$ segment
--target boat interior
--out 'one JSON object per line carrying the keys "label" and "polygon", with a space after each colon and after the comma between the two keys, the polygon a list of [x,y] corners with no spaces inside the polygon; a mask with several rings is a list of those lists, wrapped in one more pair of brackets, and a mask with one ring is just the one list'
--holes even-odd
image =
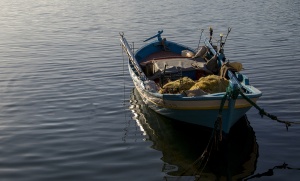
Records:
{"label": "boat interior", "polygon": [[[216,73],[215,70],[208,68],[207,64],[210,60],[204,57],[204,52],[200,56],[195,57],[195,53],[189,50],[184,50],[180,53],[176,53],[172,51],[168,51],[162,50],[163,51],[158,51],[147,56],[139,61],[139,64],[149,80],[153,80],[157,83],[162,81],[165,82],[172,81],[176,80],[181,77],[188,77],[194,80],[199,80],[199,78]],[[217,67],[217,59],[213,59],[214,63]]]}

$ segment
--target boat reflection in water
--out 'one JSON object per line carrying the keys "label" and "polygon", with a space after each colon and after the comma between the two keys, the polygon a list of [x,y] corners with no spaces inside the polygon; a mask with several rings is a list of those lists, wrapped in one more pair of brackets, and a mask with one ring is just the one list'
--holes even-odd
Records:
{"label": "boat reflection in water", "polygon": [[[200,163],[199,159],[207,146],[212,134],[212,130],[210,129],[169,119],[157,114],[145,105],[142,100],[136,89],[131,92],[130,109],[134,115],[133,118],[147,137],[153,142],[152,148],[161,151],[163,155],[162,159],[164,163],[162,171],[166,173],[165,180],[240,180],[253,174],[256,168],[256,164],[258,155],[258,146],[254,132],[248,121],[246,116],[242,117],[232,128],[230,132],[223,141],[213,148],[211,152],[208,150],[207,156]],[[208,156],[210,158],[206,161]]]}

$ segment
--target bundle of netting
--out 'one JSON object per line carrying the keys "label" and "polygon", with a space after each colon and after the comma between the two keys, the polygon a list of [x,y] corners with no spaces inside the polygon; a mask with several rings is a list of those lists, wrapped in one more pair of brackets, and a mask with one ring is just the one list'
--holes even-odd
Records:
{"label": "bundle of netting", "polygon": [[225,92],[227,87],[228,87],[229,83],[230,82],[226,79],[216,75],[208,75],[210,76],[202,77],[199,80],[199,81],[194,84],[190,89],[191,90],[201,89],[202,90],[208,93],[212,93]]}
{"label": "bundle of netting", "polygon": [[163,94],[165,93],[169,93],[173,94],[182,93],[182,91],[187,90],[188,90],[196,83],[193,80],[187,77],[184,77],[175,81],[169,82],[163,86],[164,87],[160,89],[159,93]]}

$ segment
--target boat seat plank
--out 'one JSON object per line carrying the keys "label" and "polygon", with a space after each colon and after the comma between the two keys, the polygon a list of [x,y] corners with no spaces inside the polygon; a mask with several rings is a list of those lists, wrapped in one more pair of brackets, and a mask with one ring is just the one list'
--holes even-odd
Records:
{"label": "boat seat plank", "polygon": [[[146,75],[148,75],[150,79],[154,79],[160,77],[160,76],[165,70],[165,73],[169,74],[187,71],[192,71],[198,69],[205,68],[205,62],[197,62],[189,58],[179,57],[181,58],[169,58],[153,60],[141,63],[141,65],[145,71]],[[197,65],[197,67],[194,66]]]}
{"label": "boat seat plank", "polygon": [[172,57],[181,57],[181,54],[178,54],[173,52],[167,51],[158,51],[160,52],[156,52],[151,54],[142,60],[141,62],[145,62],[150,61],[156,59],[162,59]]}

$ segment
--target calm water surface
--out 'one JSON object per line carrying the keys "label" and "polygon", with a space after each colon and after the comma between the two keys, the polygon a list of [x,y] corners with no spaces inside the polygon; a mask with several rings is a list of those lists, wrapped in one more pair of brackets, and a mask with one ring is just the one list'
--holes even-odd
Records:
{"label": "calm water surface", "polygon": [[[227,56],[230,60],[242,62],[245,68],[244,73],[248,75],[251,83],[262,91],[263,95],[258,103],[262,108],[284,120],[299,121],[300,99],[299,87],[300,67],[300,53],[297,49],[300,45],[299,31],[300,27],[300,4],[298,0],[251,1],[223,0],[201,1],[189,0],[185,1],[105,0],[82,1],[60,0],[23,1],[11,0],[1,0],[0,5],[0,138],[0,180],[150,180],[195,180],[194,175],[203,167],[189,167],[201,154],[207,143],[206,136],[210,134],[197,128],[179,125],[154,113],[141,103],[135,91],[127,70],[123,65],[124,58],[118,38],[120,32],[124,32],[129,42],[135,42],[135,47],[140,47],[143,40],[153,35],[159,30],[164,29],[164,37],[197,48],[201,28],[206,29],[210,26],[214,27],[215,33],[226,33],[228,26],[233,28],[225,46]],[[253,107],[247,115],[250,125],[237,128],[243,133],[232,133],[232,140],[224,153],[214,156],[203,171],[202,180],[221,180],[243,178],[251,180],[300,180],[300,125],[294,125],[286,131],[285,126],[267,118],[261,118]],[[288,168],[277,167],[288,163]],[[266,174],[269,169],[273,169],[273,174]]]}

